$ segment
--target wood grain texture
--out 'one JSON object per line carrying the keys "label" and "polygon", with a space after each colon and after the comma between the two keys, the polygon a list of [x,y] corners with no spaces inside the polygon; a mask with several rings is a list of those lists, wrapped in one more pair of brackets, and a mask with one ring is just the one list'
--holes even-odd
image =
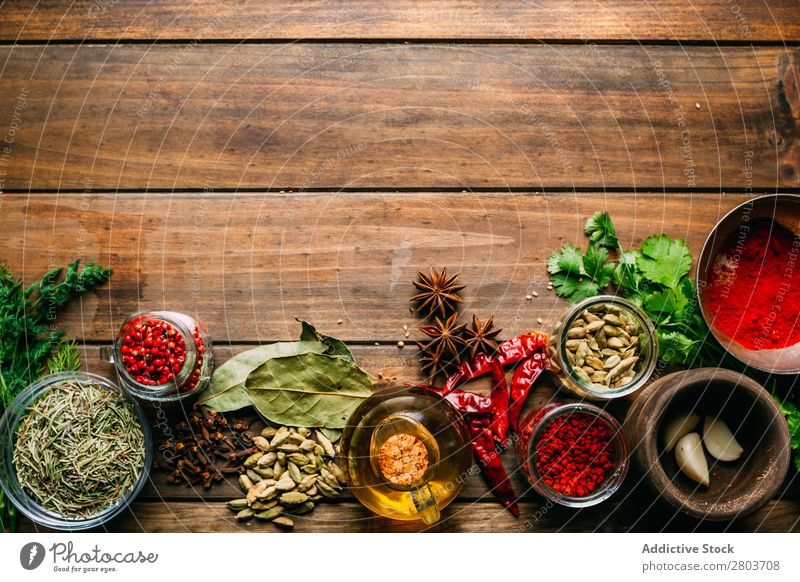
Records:
{"label": "wood grain texture", "polygon": [[800,8],[794,0],[759,0],[733,4],[722,0],[662,0],[658,2],[594,0],[487,1],[443,0],[424,2],[412,0],[292,1],[281,0],[266,2],[255,0],[221,3],[208,0],[160,0],[156,2],[97,0],[78,0],[73,2],[8,0],[0,6],[0,40],[145,39],[180,38],[220,39],[257,39],[360,38],[391,39],[437,38],[536,39],[552,40],[573,39],[751,41],[764,40],[779,41],[800,39]]}
{"label": "wood grain texture", "polygon": [[175,189],[248,189],[493,188],[596,188],[769,189],[800,186],[800,134],[782,89],[782,63],[796,58],[788,49],[765,47],[606,46],[603,59],[585,46],[318,44],[235,45],[185,43],[174,45],[74,45],[0,47],[1,111],[7,112],[0,134],[13,131],[0,167],[0,190]]}
{"label": "wood grain texture", "polygon": [[[525,532],[781,532],[799,532],[800,503],[789,501],[774,501],[752,516],[725,524],[695,522],[657,508],[651,508],[642,513],[625,505],[610,501],[595,507],[576,511],[535,502],[522,502],[519,520],[494,503],[454,503],[443,512],[441,522],[427,528],[418,522],[398,522],[375,516],[359,504],[347,501],[320,505],[309,515],[296,520],[295,531],[336,533],[343,532]],[[132,511],[127,511],[98,531],[121,532],[278,532],[274,526],[253,521],[248,524],[238,523],[222,503],[172,502],[166,504],[162,502],[136,502]],[[23,519],[20,532],[47,531]]]}
{"label": "wood grain texture", "polygon": [[[464,312],[494,317],[505,338],[536,328],[549,328],[561,315],[567,304],[547,289],[546,259],[551,251],[568,241],[585,247],[583,224],[596,209],[610,211],[625,249],[636,245],[653,232],[686,239],[695,257],[718,217],[747,199],[745,195],[565,194],[437,194],[433,193],[201,194],[154,194],[10,195],[0,197],[0,244],[11,270],[30,282],[52,266],[66,264],[77,256],[113,267],[112,281],[70,308],[60,320],[71,337],[99,341],[112,339],[126,316],[143,308],[170,308],[202,316],[218,344],[295,339],[299,331],[295,316],[313,322],[320,330],[352,342],[415,340],[420,319],[409,311],[413,277],[428,266],[447,266],[452,273],[460,271],[466,284]],[[414,355],[411,349],[398,350],[404,359]],[[413,335],[404,339],[404,324]],[[525,300],[535,290],[539,297]]]}

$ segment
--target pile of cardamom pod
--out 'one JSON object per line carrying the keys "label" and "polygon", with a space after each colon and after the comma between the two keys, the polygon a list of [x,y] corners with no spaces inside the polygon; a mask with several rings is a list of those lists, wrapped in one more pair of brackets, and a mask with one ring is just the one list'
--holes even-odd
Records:
{"label": "pile of cardamom pod", "polygon": [[253,519],[271,522],[282,529],[290,529],[294,527],[293,515],[305,515],[313,510],[316,502],[324,498],[335,498],[339,496],[345,481],[344,472],[333,462],[336,452],[334,445],[321,431],[304,428],[282,427],[277,429],[268,427],[252,440],[259,451],[248,457],[243,465],[247,472],[239,476],[239,484],[246,497],[228,502],[228,507],[237,513],[236,519],[243,522]]}

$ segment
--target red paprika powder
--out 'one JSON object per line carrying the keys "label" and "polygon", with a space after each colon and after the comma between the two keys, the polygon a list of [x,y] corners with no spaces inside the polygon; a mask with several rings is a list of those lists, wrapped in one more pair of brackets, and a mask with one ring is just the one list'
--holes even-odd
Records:
{"label": "red paprika powder", "polygon": [[707,306],[713,315],[715,325],[729,337],[746,348],[754,350],[784,348],[800,342],[800,327],[797,322],[800,315],[800,262],[800,237],[774,221],[767,219],[758,219],[739,229],[723,246],[713,262],[711,280],[705,292]]}

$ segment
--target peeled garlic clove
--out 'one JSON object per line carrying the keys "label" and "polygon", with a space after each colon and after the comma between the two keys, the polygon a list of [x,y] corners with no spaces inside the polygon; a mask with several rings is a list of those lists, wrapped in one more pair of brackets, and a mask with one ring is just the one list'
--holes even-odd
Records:
{"label": "peeled garlic clove", "polygon": [[687,413],[677,416],[667,423],[663,431],[666,452],[671,452],[681,438],[693,430],[697,426],[700,421],[699,415],[692,413]]}
{"label": "peeled garlic clove", "polygon": [[675,449],[676,459],[681,470],[691,479],[705,486],[709,486],[709,474],[707,462],[703,451],[701,439],[699,433],[690,433],[683,436],[678,442]]}
{"label": "peeled garlic clove", "polygon": [[705,418],[703,436],[703,441],[710,455],[721,461],[733,461],[738,459],[743,453],[743,449],[736,440],[726,423],[720,419],[710,416]]}

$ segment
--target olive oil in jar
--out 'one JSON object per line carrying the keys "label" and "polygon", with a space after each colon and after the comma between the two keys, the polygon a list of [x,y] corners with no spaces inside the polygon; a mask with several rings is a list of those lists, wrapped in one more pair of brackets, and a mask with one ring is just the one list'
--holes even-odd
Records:
{"label": "olive oil in jar", "polygon": [[393,388],[375,394],[362,404],[352,416],[342,438],[342,460],[351,489],[356,497],[368,508],[377,514],[393,519],[404,520],[421,520],[426,523],[433,523],[438,519],[440,511],[455,499],[461,490],[471,462],[471,452],[464,423],[458,414],[444,399],[426,390],[418,388]]}

